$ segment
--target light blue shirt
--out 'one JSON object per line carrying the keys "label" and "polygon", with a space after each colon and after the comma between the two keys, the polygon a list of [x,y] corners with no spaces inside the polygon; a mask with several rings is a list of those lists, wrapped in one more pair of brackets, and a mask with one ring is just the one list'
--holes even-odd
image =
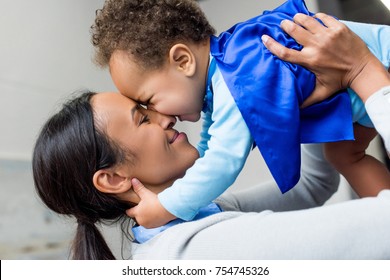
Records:
{"label": "light blue shirt", "polygon": [[[175,216],[184,220],[191,220],[196,214],[200,208],[208,204],[224,192],[228,187],[232,185],[241,171],[245,163],[252,146],[253,142],[251,135],[237,107],[233,98],[224,81],[220,72],[213,62],[213,58],[210,58],[209,79],[206,101],[207,105],[203,114],[203,123],[201,135],[201,139],[197,147],[200,154],[200,157],[191,168],[187,170],[186,174],[183,178],[178,180],[169,188],[165,190],[158,195],[160,201],[165,208]],[[210,87],[212,83],[213,93],[211,93]]]}
{"label": "light blue shirt", "polygon": [[[385,25],[378,25],[359,23],[355,22],[341,21],[345,24],[363,40],[366,44],[370,51],[381,61],[384,66],[388,69],[390,65],[390,27]],[[349,89],[348,90],[351,100],[352,109],[353,117],[353,121],[367,127],[374,127],[367,113],[362,101],[353,90]]]}
{"label": "light blue shirt", "polygon": [[[187,170],[186,175],[177,181],[169,188],[160,193],[158,197],[161,203],[170,213],[183,220],[192,220],[200,208],[207,205],[224,192],[227,188],[233,184],[245,163],[253,144],[253,139],[218,68],[213,63],[213,58],[211,57],[208,79],[208,87],[205,99],[205,111],[203,115],[203,123],[200,141],[197,148],[201,156],[191,168]],[[377,58],[388,68],[390,61],[390,26],[364,24],[344,21],[344,23],[362,38]],[[366,126],[372,126],[363,104],[354,92],[350,92],[354,120]]]}

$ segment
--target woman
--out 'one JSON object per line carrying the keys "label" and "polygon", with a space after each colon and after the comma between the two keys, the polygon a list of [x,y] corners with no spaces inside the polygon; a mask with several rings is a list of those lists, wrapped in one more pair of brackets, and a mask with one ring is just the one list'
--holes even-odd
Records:
{"label": "woman", "polygon": [[[38,193],[47,206],[57,213],[74,216],[78,225],[72,248],[72,259],[115,259],[95,224],[108,221],[115,222],[125,220],[125,210],[138,202],[139,198],[134,191],[130,179],[135,177],[142,181],[148,190],[158,193],[182,176],[198,157],[197,151],[188,141],[185,135],[174,130],[175,119],[146,109],[117,93],[86,93],[68,103],[45,124],[35,146],[33,160],[33,176]],[[384,191],[376,198],[363,199],[326,207],[297,211],[286,211],[322,205],[337,188],[339,180],[338,175],[323,158],[321,146],[309,145],[302,150],[302,178],[295,189],[284,195],[279,194],[275,184],[265,187],[256,187],[233,194],[226,194],[200,212],[202,216],[195,221],[187,222],[175,221],[161,228],[148,230],[138,227],[132,228],[136,238],[131,245],[132,259],[319,259],[390,258],[390,240],[385,237],[390,228],[390,191]],[[139,191],[139,183],[135,182],[134,188]]]}

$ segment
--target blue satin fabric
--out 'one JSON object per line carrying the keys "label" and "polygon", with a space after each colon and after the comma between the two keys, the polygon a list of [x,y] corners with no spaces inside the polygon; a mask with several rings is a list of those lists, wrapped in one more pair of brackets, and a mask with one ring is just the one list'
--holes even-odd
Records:
{"label": "blue satin fabric", "polygon": [[261,35],[267,34],[289,48],[300,50],[301,46],[280,28],[280,24],[283,19],[291,19],[297,12],[311,15],[302,0],[289,0],[273,11],[266,11],[262,14],[247,21],[237,24],[219,36],[211,38],[211,53],[214,57],[228,87],[270,171],[283,194],[296,185],[300,177],[300,143],[309,143],[328,142],[344,140],[353,140],[352,114],[349,96],[345,91],[325,101],[301,110],[299,106],[313,91],[315,84],[315,78],[314,74],[300,66],[285,62],[272,55],[262,44]]}

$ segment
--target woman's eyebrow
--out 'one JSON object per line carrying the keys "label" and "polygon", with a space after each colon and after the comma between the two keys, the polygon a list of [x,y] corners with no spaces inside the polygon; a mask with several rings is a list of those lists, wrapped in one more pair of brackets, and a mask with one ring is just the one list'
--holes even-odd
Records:
{"label": "woman's eyebrow", "polygon": [[138,108],[138,105],[135,105],[131,110],[131,115],[134,122],[134,115]]}

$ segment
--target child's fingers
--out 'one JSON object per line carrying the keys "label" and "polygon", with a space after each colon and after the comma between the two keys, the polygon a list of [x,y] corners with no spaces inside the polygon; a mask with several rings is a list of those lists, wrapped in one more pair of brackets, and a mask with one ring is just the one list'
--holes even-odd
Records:
{"label": "child's fingers", "polygon": [[[133,190],[140,199],[140,201],[147,198],[146,197],[150,194],[148,193],[151,191],[146,188],[144,186],[138,179],[134,178],[131,181]],[[139,206],[138,205],[126,210],[126,213],[129,217],[136,218],[139,211],[138,210]]]}
{"label": "child's fingers", "polygon": [[138,179],[134,178],[131,181],[134,192],[138,195],[141,200],[149,194],[149,193],[151,191],[146,188],[144,186]]}
{"label": "child's fingers", "polygon": [[126,215],[132,218],[135,218],[136,214],[137,206],[135,206],[131,208],[126,210]]}

